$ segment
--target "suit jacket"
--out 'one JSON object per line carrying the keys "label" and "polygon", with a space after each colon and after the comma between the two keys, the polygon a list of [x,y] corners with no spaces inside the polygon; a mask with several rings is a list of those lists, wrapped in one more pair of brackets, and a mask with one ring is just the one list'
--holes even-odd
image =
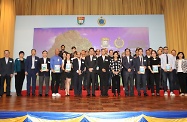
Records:
{"label": "suit jacket", "polygon": [[[19,58],[17,58],[14,63],[14,69],[15,73],[22,71],[21,70],[21,60],[20,62]],[[26,59],[24,59],[24,64],[26,61]],[[25,68],[25,67],[24,66],[24,68]]]}
{"label": "suit jacket", "polygon": [[100,56],[99,58],[98,56],[98,61],[99,71],[101,74],[103,68],[104,69],[107,71],[105,72],[109,72],[110,58],[107,56],[105,56],[104,62],[102,56]]}
{"label": "suit jacket", "polygon": [[[79,66],[78,59],[76,57],[73,61],[73,72],[76,73],[77,71],[78,69],[79,71]],[[80,66],[81,73],[83,73],[85,68],[85,60],[81,59],[81,68]]]}
{"label": "suit jacket", "polygon": [[127,58],[125,55],[122,59],[122,61],[123,71],[128,72],[128,69],[131,69],[131,72],[129,73],[133,73],[134,69],[134,58],[131,56],[129,56],[129,63]]}
{"label": "suit jacket", "polygon": [[38,63],[39,63],[38,67],[39,71],[39,76],[45,76],[43,75],[48,76],[50,76],[50,62],[50,58],[47,58],[46,60],[47,68],[49,71],[47,73],[46,71],[42,72],[40,71],[41,69],[41,65],[44,64],[44,59],[42,58],[40,58]]}
{"label": "suit jacket", "polygon": [[97,57],[95,56],[92,57],[92,61],[90,60],[90,56],[91,55],[85,57],[85,65],[87,70],[87,72],[89,68],[93,68],[94,73],[96,71],[97,63],[98,65]]}
{"label": "suit jacket", "polygon": [[[142,66],[140,60],[139,56],[135,58],[134,61],[134,65],[136,73],[139,71],[139,67]],[[147,68],[147,61],[146,57],[142,56],[143,58],[143,66],[146,66]]]}
{"label": "suit jacket", "polygon": [[[25,72],[31,73],[32,61],[32,56],[27,56],[27,57],[25,65]],[[39,65],[38,67],[39,63],[39,57],[35,56],[35,65],[34,63],[35,67],[35,70],[34,68],[35,73],[39,73]]]}
{"label": "suit jacket", "polygon": [[6,57],[0,59],[0,73],[2,76],[9,75],[14,73],[14,60],[11,58],[9,58],[7,64],[6,63],[5,58]]}

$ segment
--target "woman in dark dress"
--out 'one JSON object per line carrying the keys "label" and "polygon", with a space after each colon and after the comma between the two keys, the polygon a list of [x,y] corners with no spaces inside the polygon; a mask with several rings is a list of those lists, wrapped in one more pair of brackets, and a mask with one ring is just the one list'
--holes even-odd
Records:
{"label": "woman in dark dress", "polygon": [[67,96],[71,95],[69,93],[71,81],[72,75],[72,62],[70,58],[70,54],[68,53],[67,53],[66,57],[66,61],[65,59],[62,67],[64,69],[62,69],[65,73],[65,79],[66,77],[65,84],[65,95]]}
{"label": "woman in dark dress", "polygon": [[22,90],[23,83],[25,78],[25,63],[26,59],[24,57],[24,53],[25,52],[21,51],[19,53],[19,59],[18,57],[15,61],[14,69],[15,75],[15,85],[17,96],[22,96],[21,92]]}
{"label": "woman in dark dress", "polygon": [[154,49],[151,53],[151,57],[149,62],[148,63],[148,67],[151,72],[150,76],[151,80],[151,92],[153,97],[155,95],[154,88],[154,81],[156,85],[156,96],[160,96],[159,91],[160,74],[160,69],[161,61],[157,54],[157,53]]}

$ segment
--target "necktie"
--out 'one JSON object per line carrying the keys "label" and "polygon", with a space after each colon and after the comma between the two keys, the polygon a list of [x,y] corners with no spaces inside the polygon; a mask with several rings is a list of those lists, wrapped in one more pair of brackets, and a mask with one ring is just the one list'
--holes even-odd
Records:
{"label": "necktie", "polygon": [[168,55],[166,53],[166,62],[168,65]]}
{"label": "necktie", "polygon": [[141,64],[143,67],[143,58],[141,56]]}

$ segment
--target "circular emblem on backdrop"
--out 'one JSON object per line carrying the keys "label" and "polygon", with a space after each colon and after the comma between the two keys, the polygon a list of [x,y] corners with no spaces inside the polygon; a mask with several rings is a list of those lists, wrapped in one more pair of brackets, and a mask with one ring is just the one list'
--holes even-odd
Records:
{"label": "circular emblem on backdrop", "polygon": [[122,40],[119,36],[114,42],[115,47],[118,48],[122,48],[124,45],[124,40]]}
{"label": "circular emblem on backdrop", "polygon": [[102,17],[101,16],[98,20],[98,24],[101,26],[104,26],[106,24],[106,20]]}

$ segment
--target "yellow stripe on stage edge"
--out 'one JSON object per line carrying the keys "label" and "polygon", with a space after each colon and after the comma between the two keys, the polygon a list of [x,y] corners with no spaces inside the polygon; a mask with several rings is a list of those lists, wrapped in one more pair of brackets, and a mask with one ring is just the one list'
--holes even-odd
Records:
{"label": "yellow stripe on stage edge", "polygon": [[0,118],[0,122],[23,122],[27,117],[27,115],[25,115],[25,116],[13,118],[1,119]]}
{"label": "yellow stripe on stage edge", "polygon": [[146,116],[142,116],[149,122],[187,122],[187,118],[178,118],[174,119],[160,118],[152,117]]}

